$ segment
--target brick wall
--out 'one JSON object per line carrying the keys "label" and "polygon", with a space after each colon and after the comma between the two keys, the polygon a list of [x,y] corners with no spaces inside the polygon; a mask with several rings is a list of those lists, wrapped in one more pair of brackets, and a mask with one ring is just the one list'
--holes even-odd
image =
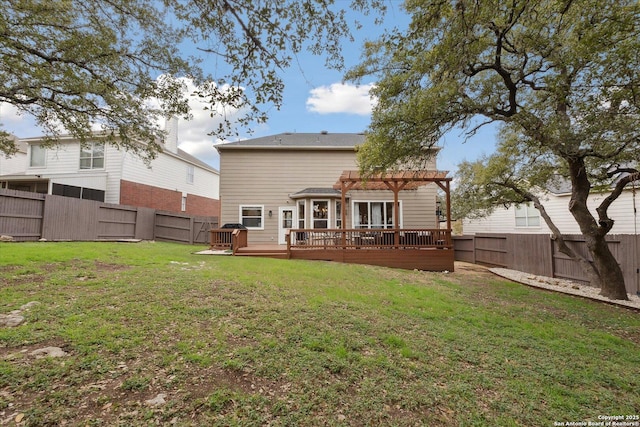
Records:
{"label": "brick wall", "polygon": [[[120,204],[142,207],[145,207],[172,212],[184,212],[181,210],[182,202],[182,192],[165,189],[124,180],[120,181]],[[187,194],[187,200],[185,213],[193,215],[214,216],[219,216],[220,206],[219,200],[207,198],[190,194]]]}
{"label": "brick wall", "polygon": [[220,212],[220,201],[216,199],[207,198],[200,196],[189,194],[187,195],[186,212],[193,215],[214,216],[219,218]]}

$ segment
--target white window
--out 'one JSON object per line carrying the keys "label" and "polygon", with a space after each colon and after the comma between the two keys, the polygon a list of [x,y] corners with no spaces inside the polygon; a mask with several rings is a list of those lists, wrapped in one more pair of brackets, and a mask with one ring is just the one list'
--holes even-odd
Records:
{"label": "white window", "polygon": [[304,200],[302,200],[297,202],[298,220],[298,228],[301,229],[305,229],[306,227],[305,215],[306,205]]}
{"label": "white window", "polygon": [[336,228],[340,229],[341,227],[342,229],[342,205],[341,201],[336,201],[335,203],[336,223]]}
{"label": "white window", "polygon": [[194,182],[194,167],[191,165],[187,165],[187,169],[186,182],[190,184],[193,184]]}
{"label": "white window", "polygon": [[516,227],[540,227],[540,213],[531,203],[527,203],[516,206],[515,211],[515,215]]}
{"label": "white window", "polygon": [[104,143],[91,142],[85,146],[81,146],[80,157],[80,169],[100,169],[104,168],[104,159],[105,147]]}
{"label": "white window", "polygon": [[[353,206],[353,223],[354,228],[366,228],[370,229],[387,228],[393,228],[395,223],[394,220],[394,201],[354,201]],[[401,213],[399,218],[402,218]]]}
{"label": "white window", "polygon": [[241,205],[239,208],[239,222],[249,229],[264,229],[264,206],[254,205]]}
{"label": "white window", "polygon": [[46,167],[46,149],[39,145],[30,145],[30,167]]}
{"label": "white window", "polygon": [[312,228],[317,229],[325,229],[329,228],[329,200],[313,200],[312,203]]}
{"label": "white window", "polygon": [[187,195],[183,193],[182,195],[181,202],[181,210],[182,212],[186,211],[187,203]]}

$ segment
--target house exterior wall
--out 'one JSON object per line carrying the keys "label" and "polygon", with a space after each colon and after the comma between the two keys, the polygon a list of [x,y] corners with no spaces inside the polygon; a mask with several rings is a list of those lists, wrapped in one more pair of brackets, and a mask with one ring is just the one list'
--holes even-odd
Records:
{"label": "house exterior wall", "polygon": [[[3,158],[0,171],[0,175],[21,175],[39,180],[43,183],[49,182],[49,194],[55,183],[104,191],[105,203],[124,204],[209,216],[219,216],[219,174],[194,162],[188,161],[171,152],[161,153],[147,166],[140,158],[106,143],[104,154],[104,167],[97,169],[80,169],[80,143],[70,138],[62,141],[57,146],[46,149],[45,164],[40,167],[30,167],[30,145],[37,145],[41,140],[35,138],[26,140],[26,152],[8,159]],[[139,202],[147,199],[149,194],[153,194],[161,201],[145,203]],[[187,167],[193,167],[193,182],[187,182]],[[186,209],[182,210],[182,196],[187,196]]]}
{"label": "house exterior wall", "polygon": [[[219,175],[192,163],[188,163],[170,153],[161,154],[148,166],[139,158],[129,153],[124,153],[122,157],[122,175],[121,179],[157,187],[215,199],[219,199]],[[187,166],[193,166],[194,178],[192,183],[187,182]]]}
{"label": "house exterior wall", "polygon": [[[307,148],[303,149],[290,148],[284,149],[222,149],[220,151],[220,164],[221,176],[220,183],[221,205],[220,224],[241,222],[239,206],[244,205],[253,205],[264,206],[264,230],[251,229],[249,233],[249,243],[278,243],[278,213],[280,207],[291,207],[295,209],[297,201],[292,199],[290,195],[307,188],[332,188],[344,170],[358,170],[354,149]],[[404,227],[435,228],[437,223],[435,216],[436,184],[424,186],[417,190],[400,192]],[[349,191],[348,196],[347,219],[346,228],[352,228],[353,201],[393,201],[393,193],[389,191]],[[332,200],[330,211],[330,229],[335,227],[335,208],[334,202],[340,199],[317,196],[314,200]],[[307,221],[310,217],[310,203],[307,203]],[[270,210],[273,217],[267,216]],[[311,228],[308,221],[306,227]]]}
{"label": "house exterior wall", "polygon": [[[203,197],[174,190],[170,190],[125,180],[120,180],[120,204],[127,205],[151,208],[173,212],[184,212],[188,214],[207,216],[219,216],[219,201],[212,199]],[[184,210],[182,210],[182,197],[186,197]]]}
{"label": "house exterior wall", "polygon": [[[118,203],[117,192],[115,197],[108,192],[109,181],[117,180],[120,172],[119,151],[114,147],[107,144],[105,148],[104,168],[96,169],[80,169],[80,144],[76,142],[66,142],[54,147],[46,148],[45,165],[41,167],[31,167],[29,162],[30,156],[28,152],[23,165],[24,174],[30,176],[38,176],[49,179],[49,193],[53,184],[60,184],[91,188],[105,191],[105,203]],[[37,140],[29,143],[29,151],[33,145],[37,145]]]}
{"label": "house exterior wall", "polygon": [[186,213],[190,214],[208,216],[215,216],[219,218],[220,212],[220,201],[218,200],[191,194],[188,194],[186,201]]}
{"label": "house exterior wall", "polygon": [[8,158],[4,154],[0,154],[0,175],[7,175],[24,172],[25,166],[28,162],[27,157],[26,147],[17,146],[20,150]]}
{"label": "house exterior wall", "polygon": [[[508,209],[500,208],[485,218],[475,220],[463,219],[463,234],[470,235],[481,233],[505,233],[528,234],[552,234],[550,230],[542,218],[540,218],[540,226],[534,227],[516,227],[514,206]],[[609,215],[615,222],[610,234],[636,234],[640,228],[640,221],[634,213],[634,202],[633,191],[629,189],[624,191],[609,209]],[[550,217],[563,234],[581,234],[580,229],[568,209],[570,195],[554,195],[550,194],[541,199]],[[601,194],[596,194],[589,197],[588,204],[591,213],[597,218],[596,208],[603,200],[605,196]],[[636,196],[636,209],[640,204],[640,197]]]}

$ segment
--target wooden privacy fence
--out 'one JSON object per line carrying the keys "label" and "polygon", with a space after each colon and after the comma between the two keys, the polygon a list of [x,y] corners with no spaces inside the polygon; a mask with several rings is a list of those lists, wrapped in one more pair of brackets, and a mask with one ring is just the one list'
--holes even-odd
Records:
{"label": "wooden privacy fence", "polygon": [[218,226],[218,217],[205,217],[166,212],[148,208],[109,204],[100,202],[57,196],[11,190],[0,189],[0,234],[13,237],[13,241],[62,240],[83,241],[136,239],[169,241],[189,244],[209,242],[209,230]]}
{"label": "wooden privacy fence", "polygon": [[[511,269],[533,274],[572,280],[579,282],[588,283],[588,279],[577,262],[559,252],[555,244],[548,235],[528,234],[477,234],[464,236],[454,236],[453,240],[456,260]],[[622,268],[628,293],[640,295],[640,235],[611,235],[606,238],[614,256]],[[566,242],[575,251],[590,259],[584,237],[580,235],[564,235]]]}

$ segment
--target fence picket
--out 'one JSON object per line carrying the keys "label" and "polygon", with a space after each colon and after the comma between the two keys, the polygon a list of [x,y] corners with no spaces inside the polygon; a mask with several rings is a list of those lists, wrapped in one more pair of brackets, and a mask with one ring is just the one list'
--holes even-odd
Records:
{"label": "fence picket", "polygon": [[[506,268],[543,276],[563,278],[588,284],[588,280],[578,263],[565,255],[558,252],[555,245],[549,235],[523,234],[495,234],[481,233],[471,236],[453,236],[455,260]],[[640,255],[638,251],[640,244],[640,235],[609,235],[607,240],[613,254],[623,270],[627,292],[640,295]],[[565,239],[568,245],[581,254],[588,257],[588,253],[584,237],[580,235],[566,235]]]}
{"label": "fence picket", "polygon": [[[66,197],[25,192],[13,190],[0,189],[0,234],[12,236],[14,241],[34,241],[44,238],[50,240],[108,240],[135,239],[152,240],[156,238],[175,242],[191,244],[209,243],[209,229],[218,227],[218,218],[180,214],[146,208],[112,204]],[[208,223],[209,227],[205,233],[201,231]]]}

